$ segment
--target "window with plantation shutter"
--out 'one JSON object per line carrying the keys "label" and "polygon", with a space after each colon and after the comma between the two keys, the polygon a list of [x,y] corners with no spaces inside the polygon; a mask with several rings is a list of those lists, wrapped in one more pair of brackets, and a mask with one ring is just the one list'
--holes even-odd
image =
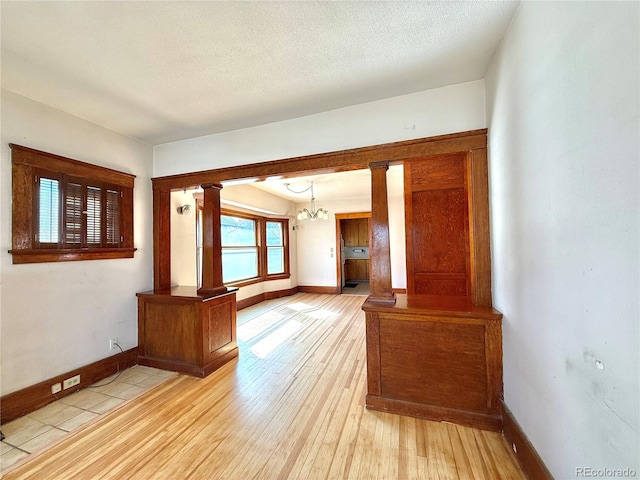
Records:
{"label": "window with plantation shutter", "polygon": [[13,236],[12,247],[13,263],[28,263],[133,257],[133,175],[104,168],[16,145],[10,145],[12,153],[13,207]]}

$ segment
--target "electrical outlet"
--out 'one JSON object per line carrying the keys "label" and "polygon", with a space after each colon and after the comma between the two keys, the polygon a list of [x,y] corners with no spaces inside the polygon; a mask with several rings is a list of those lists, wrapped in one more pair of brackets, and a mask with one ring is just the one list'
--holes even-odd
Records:
{"label": "electrical outlet", "polygon": [[52,385],[51,386],[51,392],[52,394],[56,394],[59,393],[62,389],[61,383],[59,382]]}
{"label": "electrical outlet", "polygon": [[63,381],[63,389],[67,389],[77,385],[80,384],[80,376],[79,374],[77,375],[69,378]]}
{"label": "electrical outlet", "polygon": [[109,347],[110,351],[113,350],[117,349],[118,339],[119,338],[115,337],[109,340]]}

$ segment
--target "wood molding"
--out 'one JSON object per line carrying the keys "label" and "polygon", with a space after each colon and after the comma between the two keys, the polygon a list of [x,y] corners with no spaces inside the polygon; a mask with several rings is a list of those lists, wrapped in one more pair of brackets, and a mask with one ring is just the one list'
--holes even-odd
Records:
{"label": "wood molding", "polygon": [[274,175],[287,175],[292,177],[307,174],[310,170],[319,173],[344,171],[368,168],[369,163],[379,161],[389,161],[391,164],[409,159],[457,151],[467,151],[486,147],[486,138],[487,128],[470,131],[364,147],[305,156],[256,163],[161,177],[152,179],[154,189],[166,190],[187,188],[208,183],[216,183],[236,179],[253,177],[261,179]]}
{"label": "wood molding", "polygon": [[392,289],[395,294],[406,294],[407,292],[406,288],[394,288]]}
{"label": "wood molding", "polygon": [[527,477],[532,480],[553,480],[553,477],[511,412],[503,401],[502,403],[503,431],[504,436],[510,448],[514,453],[523,471]]}
{"label": "wood molding", "polygon": [[328,294],[340,294],[342,290],[338,287],[334,286],[298,286],[298,291],[305,293]]}
{"label": "wood molding", "polygon": [[293,295],[299,291],[299,289],[297,286],[289,289],[279,290],[278,291],[264,292],[264,294],[265,300],[269,300]]}
{"label": "wood molding", "polygon": [[436,421],[450,422],[479,429],[500,432],[503,426],[502,418],[498,415],[493,415],[489,414],[456,409],[424,404],[410,401],[367,394],[366,399],[366,406],[368,409]]}
{"label": "wood molding", "polygon": [[153,190],[153,264],[154,290],[160,290],[170,289],[171,285],[171,197],[170,191]]}
{"label": "wood molding", "polygon": [[264,301],[293,295],[298,292],[298,287],[293,287],[293,288],[281,290],[266,292],[250,297],[241,300],[237,300],[237,309],[238,311]]}
{"label": "wood molding", "polygon": [[59,170],[74,176],[83,177],[88,177],[103,182],[110,183],[133,189],[134,185],[135,175],[117,170],[81,161],[11,143],[9,144],[12,154],[12,163],[16,165],[21,165],[57,171]]}
{"label": "wood molding", "polygon": [[[34,411],[46,405],[99,381],[117,372],[135,365],[138,354],[138,348],[131,349],[57,376],[31,386],[6,395],[0,398],[0,423],[3,424]],[[56,394],[51,394],[51,386],[76,375],[82,376],[80,384]]]}

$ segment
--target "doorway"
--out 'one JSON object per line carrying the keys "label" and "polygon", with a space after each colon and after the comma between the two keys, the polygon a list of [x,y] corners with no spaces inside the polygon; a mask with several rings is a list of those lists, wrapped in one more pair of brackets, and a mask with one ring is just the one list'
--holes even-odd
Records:
{"label": "doorway", "polygon": [[370,263],[369,248],[371,236],[370,227],[371,212],[355,212],[353,213],[336,214],[336,238],[337,278],[337,283],[342,294],[359,295],[369,295]]}

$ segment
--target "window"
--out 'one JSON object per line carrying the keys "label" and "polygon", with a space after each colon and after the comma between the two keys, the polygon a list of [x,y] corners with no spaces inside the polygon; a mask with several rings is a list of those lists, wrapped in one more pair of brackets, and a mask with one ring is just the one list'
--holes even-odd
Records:
{"label": "window", "polygon": [[267,275],[280,274],[285,272],[285,264],[284,260],[285,256],[285,248],[283,223],[280,221],[266,221],[266,243]]}
{"label": "window", "polygon": [[268,219],[263,217],[248,215],[225,210],[221,216],[221,234],[223,282],[227,284],[248,284],[266,280],[289,277],[288,236],[288,219]]}
{"label": "window", "polygon": [[115,171],[16,145],[10,145],[12,151],[13,211],[13,247],[11,251],[14,263],[31,263],[114,258],[131,258],[133,254],[133,175]]}
{"label": "window", "polygon": [[257,226],[258,221],[250,219],[225,215],[221,215],[222,264],[223,278],[223,283],[229,283],[244,279],[247,279],[259,276],[259,264]]}

